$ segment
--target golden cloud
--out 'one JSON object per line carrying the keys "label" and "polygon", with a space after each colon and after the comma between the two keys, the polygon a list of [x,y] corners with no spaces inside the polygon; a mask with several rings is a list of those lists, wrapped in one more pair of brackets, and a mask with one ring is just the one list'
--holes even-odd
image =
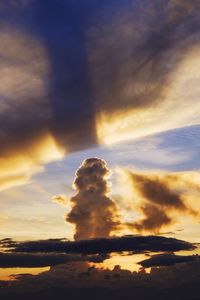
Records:
{"label": "golden cloud", "polygon": [[[0,78],[1,76],[0,89],[1,100],[0,107],[0,116],[2,123],[0,136],[1,140],[0,159],[1,170],[0,179],[0,190],[14,186],[26,183],[34,173],[43,170],[43,164],[62,158],[65,153],[58,146],[53,136],[48,129],[43,119],[41,127],[38,130],[36,122],[31,121],[43,111],[46,119],[50,116],[51,110],[46,97],[47,93],[46,86],[46,81],[49,69],[46,51],[39,41],[22,31],[5,26],[0,30],[0,57],[2,62],[0,66]],[[32,123],[30,128],[29,120]],[[20,122],[24,123],[23,127]]]}
{"label": "golden cloud", "polygon": [[[158,233],[162,228],[166,228],[170,225],[176,224],[181,217],[191,217],[198,221],[200,204],[198,204],[197,200],[200,196],[200,175],[198,171],[184,172],[176,172],[172,173],[164,172],[140,172],[131,170],[120,170],[124,175],[124,180],[126,180],[126,185],[130,187],[129,192],[129,196],[127,194],[125,198],[129,197],[129,207],[135,212],[135,217],[133,221],[127,222],[127,226],[132,230]],[[122,198],[121,201],[125,201],[127,200]],[[120,181],[123,179],[120,176]]]}
{"label": "golden cloud", "polygon": [[59,160],[63,158],[64,154],[61,150],[57,145],[54,139],[50,133],[45,133],[36,141],[29,145],[27,147],[20,151],[7,156],[0,159],[1,170],[0,179],[0,190],[2,190],[14,186],[20,185],[28,182],[31,177],[34,173],[43,171],[44,167],[42,166],[52,161]]}

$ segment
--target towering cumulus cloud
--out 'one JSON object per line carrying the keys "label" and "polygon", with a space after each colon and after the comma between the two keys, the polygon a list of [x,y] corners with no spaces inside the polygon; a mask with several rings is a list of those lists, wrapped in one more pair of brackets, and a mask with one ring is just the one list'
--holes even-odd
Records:
{"label": "towering cumulus cloud", "polygon": [[116,230],[119,225],[119,221],[117,208],[115,202],[107,196],[109,189],[108,184],[106,179],[108,178],[110,172],[109,171],[104,160],[96,158],[90,158],[85,160],[77,171],[74,183],[77,193],[74,197],[71,198],[72,208],[71,212],[67,215],[66,220],[71,223],[75,224],[75,229],[76,231],[74,236],[75,240],[87,239],[97,237],[107,237],[111,235],[112,231]]}

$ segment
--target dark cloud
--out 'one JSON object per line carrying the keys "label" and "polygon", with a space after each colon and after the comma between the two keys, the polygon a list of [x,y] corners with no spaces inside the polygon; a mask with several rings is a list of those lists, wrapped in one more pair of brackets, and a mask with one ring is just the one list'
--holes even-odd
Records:
{"label": "dark cloud", "polygon": [[51,267],[50,270],[37,275],[20,274],[14,277],[16,280],[0,284],[0,293],[3,299],[55,299],[56,297],[60,299],[65,298],[80,299],[84,298],[91,299],[97,298],[98,299],[133,299],[133,295],[138,299],[152,299],[165,300],[174,299],[183,300],[198,299],[200,290],[200,285],[199,268],[200,262],[199,260],[181,264],[177,264],[173,266],[168,266],[152,268],[148,274],[144,268],[138,272],[133,272],[123,269],[119,266],[115,266],[112,270],[102,268],[90,267],[85,263],[79,263],[75,262],[70,264],[55,266]]}
{"label": "dark cloud", "polygon": [[[75,299],[87,298],[89,299],[98,298],[110,299],[114,298],[119,299],[131,299],[134,295],[141,299],[145,299],[150,296],[154,299],[163,299],[167,292],[169,296],[166,300],[174,297],[174,290],[177,290],[178,296],[176,299],[191,299],[188,295],[198,295],[199,285],[199,265],[200,261],[197,256],[195,260],[182,257],[172,254],[168,255],[169,251],[189,250],[194,247],[190,244],[176,239],[154,236],[125,236],[120,238],[97,239],[71,242],[59,239],[39,241],[19,242],[13,242],[18,246],[10,252],[2,254],[2,264],[9,266],[39,266],[40,260],[43,267],[47,262],[51,266],[49,270],[36,275],[24,274],[13,276],[14,281],[4,282],[0,283],[0,296],[2,293],[4,299],[35,299],[39,299],[61,297],[69,297]],[[148,251],[152,252],[163,251],[167,254],[157,255],[149,258],[149,260],[156,257],[153,266],[159,263],[160,267],[152,268],[148,274],[144,268],[137,272],[123,269],[119,266],[115,266],[112,270],[94,265],[87,262],[99,262],[107,258],[105,251],[109,252],[136,251],[140,253]],[[11,242],[11,240],[3,239],[0,244]],[[85,255],[85,253],[98,253],[104,254],[92,255]],[[186,262],[174,265],[174,261],[179,262]],[[175,288],[176,285],[181,287],[181,289]],[[188,296],[184,298],[183,295]]]}
{"label": "dark cloud", "polygon": [[161,205],[166,207],[167,208],[175,208],[181,210],[185,210],[187,209],[179,193],[174,191],[169,187],[168,186],[166,182],[158,177],[154,176],[152,176],[152,178],[147,175],[130,173],[130,175],[132,179],[134,184],[143,197],[149,200],[151,203]]}
{"label": "dark cloud", "polygon": [[10,249],[16,247],[18,243],[15,241],[14,241],[10,238],[3,238],[5,239],[1,239],[0,242],[0,248],[6,248]]}
{"label": "dark cloud", "polygon": [[143,267],[147,268],[152,267],[165,266],[169,266],[174,265],[180,263],[186,263],[194,261],[199,260],[199,256],[197,255],[184,256],[172,254],[157,254],[159,255],[155,255],[147,259],[140,261],[139,264]]}
{"label": "dark cloud", "polygon": [[170,252],[170,251],[191,250],[195,248],[192,244],[184,241],[173,238],[169,238],[158,236],[122,236],[124,237],[103,238],[86,240],[78,241],[54,240],[46,240],[18,242],[16,246],[12,251],[18,253],[18,252],[37,253],[37,252],[44,253],[49,253],[54,252],[58,253],[79,254],[102,254],[115,252],[132,251],[137,253],[146,251],[153,252],[165,251]]}
{"label": "dark cloud", "polygon": [[107,196],[109,191],[108,185],[106,177],[108,178],[109,174],[109,170],[104,160],[96,158],[90,158],[85,160],[77,171],[74,183],[74,185],[77,191],[77,194],[71,198],[72,208],[71,212],[67,215],[66,220],[75,225],[75,234],[74,236],[75,240],[87,239],[89,238],[106,237],[110,236],[115,229],[120,225],[118,215],[117,207],[114,201]]}
{"label": "dark cloud", "polygon": [[37,0],[31,1],[1,1],[0,12],[1,21],[0,26],[1,51],[0,55],[3,62],[0,69],[2,81],[0,92],[2,103],[0,111],[1,128],[0,137],[1,148],[0,157],[10,158],[23,154],[37,163],[44,163],[35,148],[49,133],[58,147],[67,152],[83,149],[99,143],[96,130],[96,119],[101,112],[114,114],[119,111],[140,108],[145,108],[162,101],[162,97],[169,81],[169,76],[191,46],[198,44],[200,27],[199,17],[200,5],[198,1],[192,0],[189,5],[187,1],[163,0],[149,1],[115,1],[97,0],[91,1],[85,0],[81,1],[55,1],[51,0],[46,3]]}
{"label": "dark cloud", "polygon": [[140,208],[144,216],[145,217],[141,220],[133,223],[134,224],[129,224],[127,225],[131,228],[134,228],[139,231],[146,230],[153,231],[157,231],[157,232],[164,226],[169,225],[172,223],[172,219],[169,217],[168,217],[166,212],[157,206],[152,204],[147,204],[149,203],[142,205]]}
{"label": "dark cloud", "polygon": [[[94,115],[91,100],[92,95],[89,82],[86,52],[85,45],[85,31],[87,31],[87,25],[84,20],[87,16],[87,8],[80,2],[78,6],[67,1],[64,3],[60,1],[49,1],[47,5],[36,0],[21,10],[15,11],[7,11],[6,15],[2,14],[2,32],[4,33],[6,27],[17,28],[19,33],[19,38],[14,31],[16,37],[14,40],[12,31],[8,31],[6,39],[2,41],[2,46],[4,50],[3,57],[5,64],[18,75],[18,83],[22,87],[13,91],[14,95],[8,95],[7,91],[2,95],[5,99],[6,111],[1,112],[1,120],[2,130],[1,141],[4,146],[0,151],[7,154],[26,151],[40,140],[41,136],[50,131],[58,144],[62,147],[70,149],[80,149],[95,143]],[[15,114],[15,118],[6,119],[6,113]],[[39,86],[32,84],[32,74],[40,85]],[[17,51],[17,55],[13,56],[9,47],[11,47]],[[26,72],[23,78],[20,76],[23,71]],[[24,82],[26,76],[28,83]],[[78,20],[80,26],[76,26]],[[83,138],[86,134],[87,139]],[[27,60],[30,62],[27,66]],[[14,78],[11,76],[10,81]]]}
{"label": "dark cloud", "polygon": [[[168,76],[172,70],[169,66],[170,62],[173,63],[173,69],[181,58],[181,56],[189,46],[187,38],[199,31],[198,16],[195,10],[199,7],[199,3],[193,0],[190,6],[186,2],[168,1],[133,1],[126,1],[120,8],[118,4],[105,6],[108,15],[104,14],[103,15],[101,24],[97,24],[91,40],[92,46],[92,61],[94,74],[96,81],[97,97],[101,104],[100,109],[107,111],[113,112],[113,110],[127,109],[148,106],[158,101],[158,97],[162,97],[168,81]],[[121,15],[118,13],[121,8]]]}
{"label": "dark cloud", "polygon": [[28,253],[7,253],[3,252],[1,253],[0,254],[0,268],[25,268],[44,267],[53,266],[74,262],[88,262],[99,263],[103,262],[106,258],[109,258],[107,256],[99,255],[94,256],[80,255],[71,255],[61,254],[51,253],[53,254],[45,253],[36,253],[32,254]]}
{"label": "dark cloud", "polygon": [[191,180],[186,179],[180,174],[175,173],[162,175],[163,174],[144,174],[140,173],[128,172],[131,183],[134,188],[136,195],[139,199],[138,208],[142,213],[144,217],[137,221],[132,224],[128,224],[129,227],[135,228],[140,231],[144,230],[149,231],[159,232],[162,227],[175,223],[177,213],[181,214],[187,214],[193,216],[197,215],[196,211],[189,206],[189,200],[187,204],[187,195],[189,190],[191,193],[198,189],[198,185],[194,183],[191,183]]}

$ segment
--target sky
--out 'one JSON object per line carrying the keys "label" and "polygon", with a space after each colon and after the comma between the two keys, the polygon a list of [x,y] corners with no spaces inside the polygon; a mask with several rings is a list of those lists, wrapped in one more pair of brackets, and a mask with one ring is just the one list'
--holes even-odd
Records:
{"label": "sky", "polygon": [[[199,140],[200,128],[200,47],[200,4],[198,0],[50,0],[0,0],[0,167],[0,281],[0,291],[7,294],[26,290],[37,291],[39,282],[44,289],[58,285],[63,286],[66,278],[69,288],[77,287],[73,279],[82,276],[80,287],[116,286],[116,278],[124,277],[122,285],[128,287],[131,283],[153,287],[158,285],[157,271],[164,287],[173,286],[179,277],[180,284],[195,283],[199,279],[198,270],[194,269],[199,264],[200,222],[199,214],[200,180],[200,144]],[[145,248],[137,248],[136,237],[144,239]],[[103,252],[91,244],[91,240],[107,249]],[[188,276],[183,283],[180,278],[187,270]],[[164,242],[171,244],[167,249],[161,248]],[[152,248],[150,236],[157,246]],[[172,270],[175,274],[173,281],[170,276]],[[114,278],[106,283],[103,278]],[[84,250],[85,241],[90,249]],[[113,249],[115,243],[123,245]],[[72,250],[78,246],[81,251]]]}

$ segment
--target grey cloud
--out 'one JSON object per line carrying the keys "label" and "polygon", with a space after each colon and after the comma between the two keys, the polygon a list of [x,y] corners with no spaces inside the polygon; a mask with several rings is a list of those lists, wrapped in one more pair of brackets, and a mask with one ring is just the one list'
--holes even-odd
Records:
{"label": "grey cloud", "polygon": [[6,252],[0,252],[0,268],[35,268],[53,266],[74,262],[88,262],[99,263],[104,261],[107,257],[102,255],[91,256],[83,255],[75,255],[52,253],[36,253],[32,254],[23,252],[23,253],[10,252],[12,253]]}
{"label": "grey cloud", "polygon": [[15,247],[10,250],[17,253],[21,252],[32,253],[50,253],[54,252],[57,253],[80,254],[105,254],[115,252],[132,251],[137,253],[149,251],[150,252],[159,252],[163,251],[167,252],[174,251],[187,250],[191,250],[195,249],[195,246],[188,242],[180,240],[173,238],[168,238],[160,236],[143,236],[138,235],[134,236],[127,236],[107,238],[100,238],[85,240],[78,241],[56,240],[48,240],[30,241],[18,242]]}
{"label": "grey cloud", "polygon": [[[197,191],[198,187],[197,183],[192,183],[191,180],[185,179],[181,177],[181,174],[171,173],[164,175],[157,173],[158,174],[139,173],[128,171],[130,181],[133,187],[136,192],[136,196],[139,200],[137,209],[141,211],[143,215],[140,219],[132,224],[128,224],[129,228],[134,228],[140,231],[144,230],[158,232],[162,227],[173,224],[176,220],[176,214],[187,214],[193,217],[198,215],[197,209],[194,209],[189,203],[186,196],[189,191],[191,192]],[[175,182],[177,184],[174,186]]]}
{"label": "grey cloud", "polygon": [[165,266],[169,266],[181,263],[186,263],[194,261],[199,260],[199,256],[197,255],[192,255],[184,256],[172,254],[157,254],[159,255],[155,255],[147,259],[140,261],[139,264],[143,267],[147,268],[152,267]]}
{"label": "grey cloud", "polygon": [[[31,149],[49,132],[58,146],[66,152],[84,149],[99,144],[96,129],[96,119],[100,112],[113,113],[117,111],[148,107],[162,100],[170,75],[191,45],[198,44],[200,27],[199,18],[199,11],[200,5],[198,1],[169,1],[165,0],[147,1],[104,1],[60,1],[49,1],[45,4],[37,0],[24,5],[25,1],[9,1],[10,5],[6,5],[7,1],[2,2],[2,7],[12,6],[11,10],[1,10],[1,57],[3,62],[1,66],[2,78],[6,81],[0,92],[2,101],[0,113],[1,121],[0,141],[2,146],[0,152],[1,157],[10,157],[18,153],[25,153],[30,157]],[[22,9],[14,9],[20,5]],[[51,23],[48,19],[51,14]]]}

